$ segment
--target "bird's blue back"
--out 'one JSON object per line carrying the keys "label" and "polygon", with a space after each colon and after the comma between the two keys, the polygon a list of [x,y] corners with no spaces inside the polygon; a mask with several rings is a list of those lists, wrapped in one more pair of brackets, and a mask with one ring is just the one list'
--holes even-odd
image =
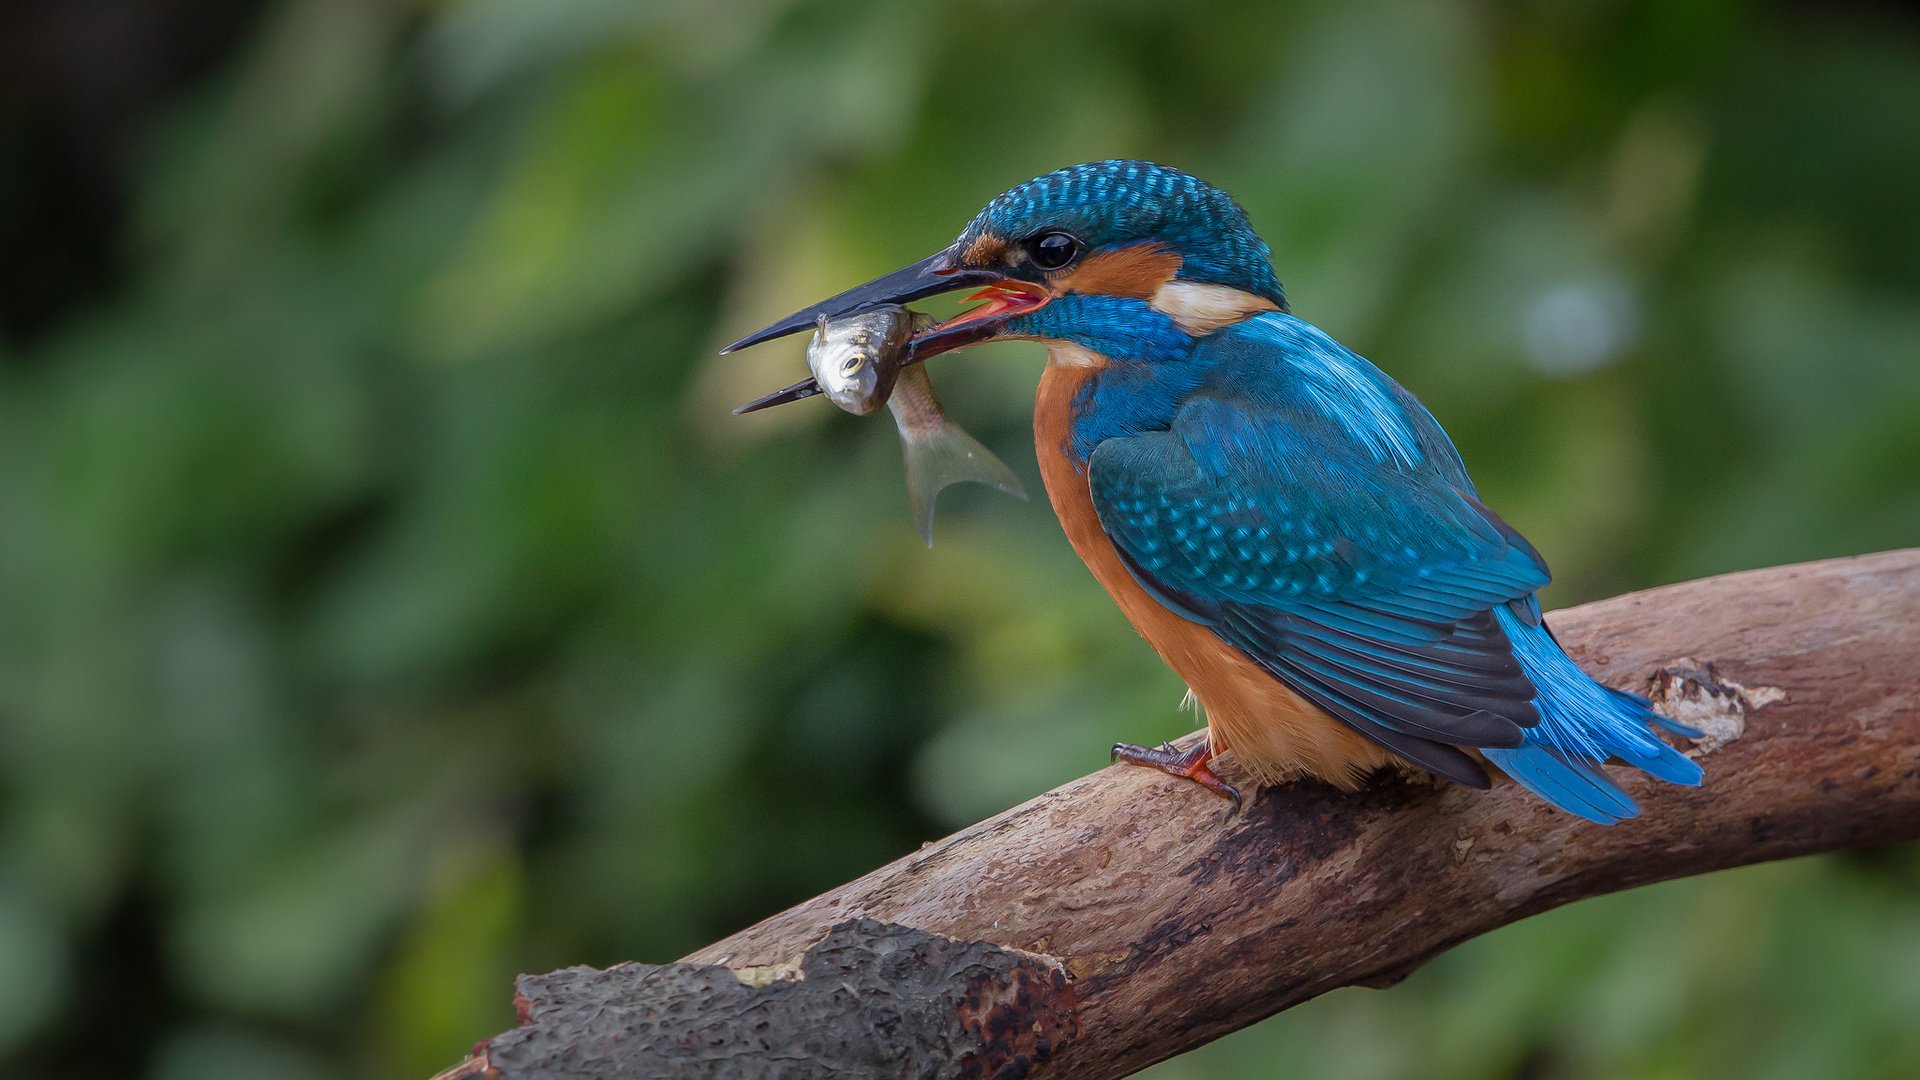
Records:
{"label": "bird's blue back", "polygon": [[1167,607],[1210,628],[1315,704],[1418,764],[1469,783],[1481,772],[1458,747],[1475,747],[1526,787],[1567,810],[1610,824],[1638,810],[1596,764],[1616,756],[1674,783],[1698,783],[1699,768],[1648,732],[1649,723],[1665,724],[1641,699],[1599,686],[1563,654],[1542,622],[1536,592],[1550,576],[1532,546],[1481,504],[1457,452],[1432,415],[1390,377],[1316,328],[1279,311],[1193,338],[1144,305],[1112,297],[1067,297],[1033,316],[1054,323],[1040,334],[1072,341],[1112,361],[1082,384],[1074,405],[1070,452],[1085,466],[1100,521],[1138,582]]}

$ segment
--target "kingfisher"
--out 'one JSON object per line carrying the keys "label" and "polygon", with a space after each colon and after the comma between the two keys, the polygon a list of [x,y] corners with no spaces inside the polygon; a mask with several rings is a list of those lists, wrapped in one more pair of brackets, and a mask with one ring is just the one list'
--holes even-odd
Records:
{"label": "kingfisher", "polygon": [[909,363],[990,339],[1044,342],[1048,361],[1036,394],[1033,429],[1043,482],[1069,543],[1146,641],[1186,683],[1204,718],[1207,737],[1188,748],[1115,745],[1113,760],[1158,768],[1241,802],[1209,764],[1227,752],[1259,785],[1312,776],[1351,791],[1384,766],[1410,765],[1472,788],[1490,788],[1489,764],[1553,806],[1603,825],[1634,817],[1640,809],[1602,766],[1617,761],[1674,784],[1699,785],[1703,770],[1656,733],[1699,734],[1654,712],[1645,698],[1598,684],[1554,640],[1536,594],[1551,578],[1540,552],[1482,501],[1456,449],[1430,411],[1382,370],[1291,312],[1265,244],[1231,195],[1179,169],[1146,161],[1106,160],[1054,170],[994,197],[942,251],[791,315],[727,347],[728,352],[871,307],[972,288],[978,305],[915,335]]}

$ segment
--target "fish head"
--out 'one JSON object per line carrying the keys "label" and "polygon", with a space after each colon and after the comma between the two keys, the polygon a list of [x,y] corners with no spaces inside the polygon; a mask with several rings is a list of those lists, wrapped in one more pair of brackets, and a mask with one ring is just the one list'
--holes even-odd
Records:
{"label": "fish head", "polygon": [[837,407],[857,415],[869,415],[884,406],[892,392],[914,325],[912,313],[897,305],[882,305],[835,320],[821,313],[807,350],[809,366],[822,391]]}

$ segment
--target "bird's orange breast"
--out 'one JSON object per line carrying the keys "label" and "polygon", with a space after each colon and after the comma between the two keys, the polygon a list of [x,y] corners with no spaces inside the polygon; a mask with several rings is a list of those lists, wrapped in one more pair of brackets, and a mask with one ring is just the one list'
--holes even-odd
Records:
{"label": "bird's orange breast", "polygon": [[1344,787],[1354,787],[1366,773],[1390,761],[1389,754],[1300,697],[1214,632],[1167,609],[1135,581],[1097,519],[1085,474],[1069,450],[1075,393],[1103,364],[1100,358],[1056,346],[1038,388],[1034,421],[1037,455],[1049,499],[1073,548],[1143,637],[1187,684],[1202,707],[1215,750],[1228,750],[1262,784],[1307,772]]}

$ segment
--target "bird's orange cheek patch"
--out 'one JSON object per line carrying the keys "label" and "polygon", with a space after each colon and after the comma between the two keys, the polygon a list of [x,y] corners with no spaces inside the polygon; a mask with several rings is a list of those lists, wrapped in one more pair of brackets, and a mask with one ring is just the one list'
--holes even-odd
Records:
{"label": "bird's orange cheek patch", "polygon": [[1075,293],[1148,299],[1175,277],[1183,261],[1180,255],[1156,243],[1146,243],[1097,253],[1089,256],[1071,270],[1048,281],[1055,294]]}

